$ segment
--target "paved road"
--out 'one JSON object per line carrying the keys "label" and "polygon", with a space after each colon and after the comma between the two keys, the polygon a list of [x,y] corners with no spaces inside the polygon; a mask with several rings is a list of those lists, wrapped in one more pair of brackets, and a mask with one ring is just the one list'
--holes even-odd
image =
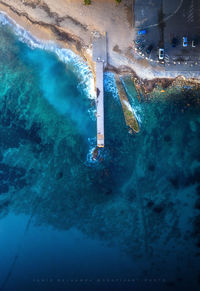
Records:
{"label": "paved road", "polygon": [[94,38],[93,43],[93,61],[95,62],[99,60],[103,61],[106,67],[107,61],[107,36],[106,32],[104,37],[102,37]]}
{"label": "paved road", "polygon": [[164,19],[170,19],[179,9],[182,5],[183,0],[135,0],[135,4],[134,8],[135,14],[135,26],[138,28],[149,28],[158,26],[160,21],[159,16],[158,12],[162,5],[164,9]]}
{"label": "paved road", "polygon": [[[166,53],[165,58],[166,70],[189,71],[196,71],[200,70],[200,0],[175,0],[171,1],[167,0],[136,0],[135,5],[135,23],[137,29],[146,28],[148,33],[144,36],[140,37],[141,43],[136,47],[140,48],[142,42],[143,46],[141,53],[142,55],[151,59],[156,63],[158,60],[158,51],[159,47],[164,47]],[[183,47],[183,36],[188,37],[188,48]],[[149,45],[153,45],[153,49],[149,55],[147,55],[146,50]],[[192,40],[198,41],[199,43],[194,49],[192,46]],[[176,38],[176,47],[172,47],[172,39]]]}

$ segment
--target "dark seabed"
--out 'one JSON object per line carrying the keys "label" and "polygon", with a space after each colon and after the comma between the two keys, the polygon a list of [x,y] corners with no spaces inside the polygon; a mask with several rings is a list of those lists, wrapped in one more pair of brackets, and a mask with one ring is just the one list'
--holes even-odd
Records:
{"label": "dark seabed", "polygon": [[[22,33],[16,36],[10,26],[1,24],[0,29],[0,273],[0,290],[14,291],[51,290],[188,290],[200,290],[200,138],[200,90],[173,88],[161,96],[157,94],[139,101],[134,87],[128,78],[123,79],[131,103],[142,129],[138,135],[129,135],[116,91],[113,74],[105,73],[105,123],[106,145],[98,162],[92,162],[91,151],[95,144],[96,126],[93,95],[90,87],[91,75],[84,64],[69,52],[61,51],[57,49],[43,50],[39,44],[31,49],[32,40]],[[21,42],[26,39],[29,44]],[[61,62],[59,57],[66,62]]]}

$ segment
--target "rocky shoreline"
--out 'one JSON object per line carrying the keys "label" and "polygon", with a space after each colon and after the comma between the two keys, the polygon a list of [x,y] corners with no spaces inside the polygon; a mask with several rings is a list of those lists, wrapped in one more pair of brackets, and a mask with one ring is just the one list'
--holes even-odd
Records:
{"label": "rocky shoreline", "polygon": [[[102,33],[98,31],[89,29],[87,25],[77,20],[77,17],[73,17],[69,15],[60,15],[58,12],[52,11],[45,1],[39,0],[30,0],[32,1],[25,0],[22,2],[19,0],[15,1],[11,0],[6,1],[4,0],[0,0],[0,10],[6,13],[10,17],[32,34],[37,37],[44,40],[52,40],[59,44],[60,46],[71,50],[82,58],[87,62],[92,72],[95,80],[95,65],[92,59],[92,41],[93,33]],[[117,67],[109,63],[106,70],[114,73],[119,76],[124,75],[131,75],[131,76],[139,95],[152,93],[156,88],[160,87],[164,89],[164,90],[173,85],[181,83],[189,84],[193,86],[199,85],[200,81],[199,79],[179,76],[161,77],[155,77],[145,78],[145,76],[141,77],[131,66],[123,65],[122,66],[119,61],[119,66]],[[70,32],[69,25],[67,28],[62,26],[65,21],[78,29],[77,34]],[[42,21],[42,11],[45,12],[46,17]],[[82,33],[86,35],[87,43],[84,40]],[[38,10],[34,13],[34,18],[31,14],[34,10]],[[118,51],[121,55],[121,50]],[[154,70],[153,66],[151,70]]]}

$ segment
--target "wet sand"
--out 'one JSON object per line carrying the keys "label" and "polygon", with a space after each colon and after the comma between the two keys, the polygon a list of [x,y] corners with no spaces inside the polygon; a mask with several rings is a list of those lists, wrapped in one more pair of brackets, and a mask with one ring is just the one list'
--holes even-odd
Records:
{"label": "wet sand", "polygon": [[[138,86],[144,86],[144,92],[150,92],[156,87],[158,83],[165,88],[170,85],[173,80],[177,76],[175,72],[167,73],[161,68],[156,65],[154,66],[150,65],[147,60],[137,59],[132,52],[133,48],[134,23],[133,14],[133,1],[129,0],[124,0],[119,5],[113,0],[93,0],[91,5],[84,5],[82,0],[0,0],[0,10],[6,13],[20,25],[40,39],[47,40],[52,40],[58,43],[61,47],[68,48],[72,50],[83,58],[89,65],[93,73],[95,72],[95,65],[92,60],[92,40],[94,36],[102,35],[106,30],[108,37],[108,41],[107,45],[108,51],[108,70],[120,74],[132,74]],[[191,76],[188,73],[188,78]]]}

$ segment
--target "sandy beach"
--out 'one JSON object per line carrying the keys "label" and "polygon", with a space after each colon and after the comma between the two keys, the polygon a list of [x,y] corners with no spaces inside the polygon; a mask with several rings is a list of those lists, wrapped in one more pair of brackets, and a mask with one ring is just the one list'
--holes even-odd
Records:
{"label": "sandy beach", "polygon": [[124,61],[126,52],[131,44],[133,30],[131,16],[132,18],[132,1],[124,1],[123,5],[118,5],[112,0],[108,0],[93,1],[91,6],[85,6],[81,0],[58,0],[60,1],[46,0],[43,1],[39,0],[10,0],[6,1],[2,0],[0,3],[0,10],[6,13],[20,25],[37,37],[46,40],[54,40],[64,47],[71,49],[76,53],[82,56],[89,64],[91,68],[93,68],[92,59],[92,40],[94,35],[103,34],[106,30],[108,34],[108,48],[109,62],[110,66],[119,67],[122,65],[128,65],[128,63]]}
{"label": "sandy beach", "polygon": [[[46,40],[54,40],[64,47],[71,49],[76,53],[82,56],[89,64],[92,70],[94,70],[94,65],[92,62],[92,40],[95,35],[102,34],[106,31],[108,36],[108,64],[109,69],[115,69],[122,72],[128,72],[135,71],[139,77],[151,79],[155,77],[151,68],[146,61],[136,59],[131,52],[132,51],[134,30],[133,23],[133,4],[131,0],[124,0],[123,3],[118,4],[113,0],[94,0],[91,5],[85,6],[81,0],[0,0],[0,10],[6,13],[20,25],[37,37]],[[157,68],[158,72],[161,69]]]}
{"label": "sandy beach", "polygon": [[[181,73],[171,72],[167,72],[161,67],[156,64],[150,64],[147,60],[139,58],[134,52],[133,46],[134,26],[134,21],[133,0],[124,0],[119,5],[113,0],[93,0],[91,5],[84,5],[82,0],[0,0],[0,10],[6,13],[20,25],[37,37],[44,40],[54,40],[63,47],[71,49],[77,54],[84,58],[88,63],[92,71],[95,72],[95,65],[92,61],[92,41],[94,36],[102,35],[107,31],[108,66],[108,70],[114,71],[120,74],[130,72],[141,79],[148,80],[159,78],[176,78]],[[185,72],[184,77],[189,78],[197,78],[198,76],[190,72]]]}

